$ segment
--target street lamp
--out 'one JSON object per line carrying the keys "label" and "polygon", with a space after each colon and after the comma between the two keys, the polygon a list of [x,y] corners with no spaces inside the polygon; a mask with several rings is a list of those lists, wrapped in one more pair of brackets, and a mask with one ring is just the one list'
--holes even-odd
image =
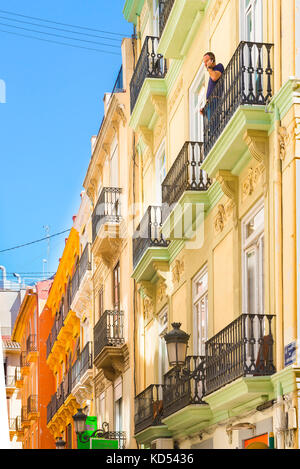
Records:
{"label": "street lamp", "polygon": [[166,342],[168,358],[169,363],[170,367],[174,367],[179,368],[185,364],[187,351],[188,342],[190,335],[180,329],[181,323],[172,323],[173,329],[164,336]]}
{"label": "street lamp", "polygon": [[84,433],[87,431],[86,424],[87,415],[83,412],[81,408],[79,408],[78,411],[73,417],[75,432],[78,437],[80,442],[82,443],[86,443],[92,438],[103,438],[108,437],[108,439],[110,434],[109,429],[109,424],[105,422],[103,423],[102,428],[103,429],[97,429],[90,435]]}
{"label": "street lamp", "polygon": [[57,438],[56,439],[56,449],[65,449],[66,443],[62,438],[63,437],[59,437]]}

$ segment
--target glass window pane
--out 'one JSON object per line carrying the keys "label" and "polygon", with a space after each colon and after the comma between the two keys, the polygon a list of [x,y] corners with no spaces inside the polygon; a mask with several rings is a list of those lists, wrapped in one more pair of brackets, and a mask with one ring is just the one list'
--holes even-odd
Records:
{"label": "glass window pane", "polygon": [[255,309],[256,309],[255,300],[255,280],[256,262],[256,258],[255,251],[251,251],[251,252],[246,253],[246,259],[247,281],[247,309],[246,313],[252,314],[256,312]]}
{"label": "glass window pane", "polygon": [[247,238],[253,234],[256,231],[263,226],[264,222],[264,208],[262,208],[247,224],[246,227],[246,238]]}

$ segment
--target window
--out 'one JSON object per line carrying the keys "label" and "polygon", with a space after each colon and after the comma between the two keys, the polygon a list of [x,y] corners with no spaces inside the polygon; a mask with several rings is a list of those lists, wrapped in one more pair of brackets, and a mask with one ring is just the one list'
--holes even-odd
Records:
{"label": "window", "polygon": [[113,271],[113,308],[118,311],[120,310],[120,266],[119,261]]}
{"label": "window", "polygon": [[110,153],[110,187],[118,187],[119,183],[119,177],[118,156],[118,144],[117,137],[116,135],[111,146]]}
{"label": "window", "polygon": [[158,384],[164,384],[164,374],[166,374],[168,370],[168,360],[166,342],[164,337],[167,332],[168,326],[168,310],[166,307],[159,315],[159,346],[158,369],[159,375],[158,380]]}
{"label": "window", "polygon": [[242,221],[242,236],[243,250],[242,254],[243,284],[243,309],[244,313],[253,314],[264,314],[264,208],[262,202]]}
{"label": "window", "polygon": [[155,37],[159,37],[159,4],[160,4],[159,0],[153,0],[153,36]]}
{"label": "window", "polygon": [[190,118],[190,140],[192,141],[203,142],[203,117],[200,113],[200,109],[202,109],[205,105],[206,99],[205,86],[205,82],[204,65],[202,64],[190,88],[189,94]]}
{"label": "window", "polygon": [[163,141],[157,153],[155,161],[156,173],[156,201],[157,205],[161,205],[162,203],[162,188],[161,186],[166,176],[166,159],[165,146],[165,142]]}
{"label": "window", "polygon": [[100,427],[102,427],[104,422],[106,421],[105,418],[105,392],[101,394],[99,398],[99,404],[98,413],[99,417]]}
{"label": "window", "polygon": [[262,2],[262,0],[240,0],[240,36],[242,40],[253,42],[262,42],[263,40]]}
{"label": "window", "polygon": [[104,292],[103,287],[102,285],[98,293],[98,318],[99,320],[104,311]]}
{"label": "window", "polygon": [[192,285],[193,293],[194,326],[194,354],[201,356],[205,355],[205,343],[208,337],[208,276],[207,267],[205,267],[195,278]]}
{"label": "window", "polygon": [[115,430],[116,432],[123,431],[123,427],[122,396],[122,377],[119,377],[114,383],[114,404]]}

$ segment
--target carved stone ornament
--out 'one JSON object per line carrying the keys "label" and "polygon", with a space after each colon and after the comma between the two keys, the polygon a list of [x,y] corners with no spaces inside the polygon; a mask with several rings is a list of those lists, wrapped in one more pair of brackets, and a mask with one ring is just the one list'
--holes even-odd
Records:
{"label": "carved stone ornament", "polygon": [[244,140],[247,145],[251,155],[258,163],[262,163],[264,167],[264,176],[263,180],[264,194],[266,197],[268,190],[268,176],[269,172],[268,163],[268,132],[264,131],[247,130],[244,136]]}
{"label": "carved stone ornament", "polygon": [[184,271],[184,264],[183,260],[178,260],[178,258],[175,262],[175,264],[172,270],[172,279],[173,283],[179,283],[179,282]]}
{"label": "carved stone ornament", "polygon": [[[238,222],[238,177],[233,175],[230,171],[226,170],[219,170],[216,176],[216,178],[220,185],[224,193],[230,200],[233,213],[233,218],[235,228]],[[219,215],[219,219],[218,223],[220,224],[220,213]]]}
{"label": "carved stone ornament", "polygon": [[252,167],[249,168],[247,177],[243,180],[242,185],[242,201],[244,201],[246,197],[250,196],[253,193],[265,170],[264,165],[261,163],[254,168]]}

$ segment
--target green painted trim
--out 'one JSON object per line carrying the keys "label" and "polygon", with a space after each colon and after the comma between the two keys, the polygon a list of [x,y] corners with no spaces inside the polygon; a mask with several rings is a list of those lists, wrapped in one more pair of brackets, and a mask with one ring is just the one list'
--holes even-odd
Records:
{"label": "green painted trim", "polygon": [[172,60],[172,61],[168,70],[165,78],[167,87],[167,97],[169,98],[170,95],[172,91],[183,65],[184,61],[181,59],[177,60],[177,59]]}
{"label": "green painted trim", "polygon": [[279,371],[275,374],[271,376],[272,384],[273,382],[274,389],[277,393],[277,388],[280,383],[281,385],[283,394],[287,394],[296,390],[297,388],[296,377],[300,377],[300,367],[294,366],[295,365],[290,365],[290,366],[283,369]]}
{"label": "green painted trim", "polygon": [[125,4],[123,8],[123,15],[126,20],[136,25],[137,21],[136,17],[140,15],[145,0],[126,0]]}
{"label": "green painted trim", "polygon": [[152,266],[152,261],[165,261],[169,262],[169,252],[167,247],[149,247],[145,252],[138,263],[133,272],[131,276],[133,278],[138,282],[142,280],[150,280],[153,276],[155,272]]}
{"label": "green painted trim", "polygon": [[136,131],[138,127],[142,122],[142,116],[147,113],[151,115],[150,119],[148,119],[148,123],[153,118],[154,108],[151,102],[151,95],[157,95],[166,96],[167,94],[166,80],[159,78],[146,78],[144,81],[130,118],[129,125],[132,128]]}
{"label": "green painted trim", "polygon": [[[182,58],[187,54],[190,46],[198,30],[207,5],[207,0],[190,0],[187,2],[180,0],[175,0],[160,40],[158,47],[158,52],[167,58],[177,59]],[[184,23],[185,28],[181,27]],[[200,16],[196,15],[200,12]]]}
{"label": "green painted trim", "polygon": [[160,438],[171,438],[172,436],[171,432],[170,431],[166,425],[162,425],[158,426],[153,426],[149,427],[135,435],[136,440],[141,444],[148,445],[154,440]]}
{"label": "green painted trim", "polygon": [[[243,156],[247,148],[246,144],[243,140],[243,134],[248,129],[263,130],[268,131],[271,124],[271,119],[270,114],[266,113],[264,106],[243,106],[245,105],[239,107],[206,157],[201,167],[211,177],[215,177],[218,169],[229,169],[225,158],[231,158],[233,154],[238,153],[236,147],[234,150],[234,144],[238,145],[239,150]],[[235,164],[232,166],[235,167],[241,155],[237,154]]]}
{"label": "green painted trim", "polygon": [[[279,118],[282,120],[294,104],[299,104],[300,94],[300,80],[296,78],[289,78],[280,89],[272,99],[268,106],[269,113],[277,107],[279,114]],[[276,117],[275,112],[274,115],[273,124]]]}

